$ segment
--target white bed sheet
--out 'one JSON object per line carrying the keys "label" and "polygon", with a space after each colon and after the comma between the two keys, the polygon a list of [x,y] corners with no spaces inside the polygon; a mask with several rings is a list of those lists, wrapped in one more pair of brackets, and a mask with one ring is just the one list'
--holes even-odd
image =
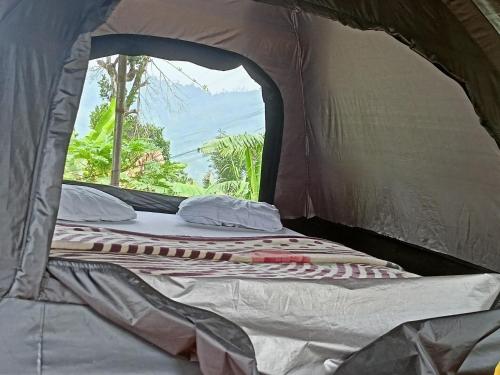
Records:
{"label": "white bed sheet", "polygon": [[158,235],[174,235],[189,236],[212,237],[245,237],[268,236],[293,235],[301,235],[301,234],[286,228],[276,232],[268,232],[242,228],[224,227],[204,225],[189,223],[185,221],[177,215],[149,212],[137,211],[137,219],[124,222],[75,222],[61,221],[61,223],[67,223],[100,227]]}

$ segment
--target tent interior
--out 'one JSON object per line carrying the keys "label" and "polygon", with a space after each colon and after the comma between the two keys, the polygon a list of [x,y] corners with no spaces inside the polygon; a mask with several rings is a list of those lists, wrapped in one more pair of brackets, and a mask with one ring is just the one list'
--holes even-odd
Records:
{"label": "tent interior", "polygon": [[[493,374],[500,358],[500,6],[492,0],[434,1],[241,0],[44,0],[20,2],[8,0],[0,4],[0,176],[0,373],[11,374],[291,374]],[[202,200],[93,183],[63,180],[67,154],[90,60],[112,55],[147,56],[189,62],[224,72],[241,66],[261,88],[265,122],[258,201],[230,201],[226,211],[219,197]],[[202,205],[216,201],[216,218],[204,216],[215,208]],[[246,223],[224,222],[221,214]],[[74,219],[74,211],[84,212],[86,219]],[[113,123],[125,112],[117,109]]]}

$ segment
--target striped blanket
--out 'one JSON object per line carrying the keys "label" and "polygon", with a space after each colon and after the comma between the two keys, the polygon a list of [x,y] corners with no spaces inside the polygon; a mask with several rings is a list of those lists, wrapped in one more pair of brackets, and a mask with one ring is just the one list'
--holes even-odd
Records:
{"label": "striped blanket", "polygon": [[51,245],[51,256],[92,261],[102,261],[115,263],[123,266],[134,272],[159,275],[205,277],[290,277],[306,279],[345,278],[396,278],[414,276],[402,271],[399,266],[354,250],[340,244],[317,238],[294,236],[235,238],[217,238],[150,235],[146,234],[85,226],[65,225],[58,224]]}

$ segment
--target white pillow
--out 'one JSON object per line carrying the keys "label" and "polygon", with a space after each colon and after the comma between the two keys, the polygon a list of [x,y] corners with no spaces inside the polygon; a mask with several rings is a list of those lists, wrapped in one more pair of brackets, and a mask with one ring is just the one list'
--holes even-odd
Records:
{"label": "white pillow", "polygon": [[283,227],[280,218],[279,210],[274,206],[266,203],[243,200],[238,199],[227,196],[213,196],[201,196],[189,198],[181,202],[177,214],[187,222],[210,225],[241,227],[273,232],[281,230]]}
{"label": "white pillow", "polygon": [[135,210],[129,205],[117,198],[111,195],[89,187],[73,185],[63,185],[58,216],[58,220],[75,221],[124,221],[134,219],[137,217]]}

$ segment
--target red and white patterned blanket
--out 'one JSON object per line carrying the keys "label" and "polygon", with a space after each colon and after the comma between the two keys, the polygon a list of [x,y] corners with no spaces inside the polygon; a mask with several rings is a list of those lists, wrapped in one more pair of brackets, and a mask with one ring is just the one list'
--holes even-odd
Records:
{"label": "red and white patterned blanket", "polygon": [[394,278],[415,276],[400,270],[399,266],[370,256],[333,242],[316,238],[296,236],[259,237],[243,238],[218,238],[171,236],[161,236],[84,226],[66,225],[57,225],[51,247],[51,256],[91,261],[111,262],[125,267],[134,272],[158,275],[204,277],[257,277],[261,278],[288,277],[307,279],[342,278]]}

